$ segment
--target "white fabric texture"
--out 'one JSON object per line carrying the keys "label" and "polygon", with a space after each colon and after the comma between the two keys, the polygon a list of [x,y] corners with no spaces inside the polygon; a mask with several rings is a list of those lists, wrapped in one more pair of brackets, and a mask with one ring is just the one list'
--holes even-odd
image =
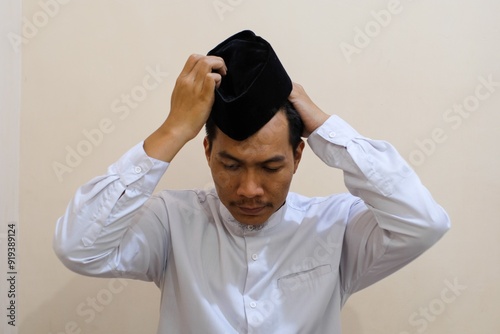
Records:
{"label": "white fabric texture", "polygon": [[152,193],[169,164],[147,157],[140,142],[109,168],[107,174],[96,178],[80,188],[57,224],[54,242],[55,253],[69,269],[81,274],[102,277],[124,277],[155,282],[162,292],[158,333],[340,333],[340,310],[349,296],[387,276],[410,262],[438,241],[451,225],[445,211],[437,204],[416,175],[390,144],[365,138],[337,116],[332,116],[308,138],[308,142],[315,153],[329,166],[343,170],[346,185],[350,193],[312,198],[289,192],[285,205],[272,215],[264,228],[257,230],[242,227],[219,200],[215,190],[162,191],[152,197]]}

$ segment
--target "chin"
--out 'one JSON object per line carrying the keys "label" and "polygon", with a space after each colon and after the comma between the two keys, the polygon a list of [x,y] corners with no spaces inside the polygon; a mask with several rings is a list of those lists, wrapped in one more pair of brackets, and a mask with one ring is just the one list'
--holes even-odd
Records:
{"label": "chin", "polygon": [[252,225],[257,226],[265,224],[268,220],[270,218],[271,214],[267,214],[255,215],[256,216],[250,215],[246,215],[239,213],[232,213],[234,218],[240,223],[246,225]]}

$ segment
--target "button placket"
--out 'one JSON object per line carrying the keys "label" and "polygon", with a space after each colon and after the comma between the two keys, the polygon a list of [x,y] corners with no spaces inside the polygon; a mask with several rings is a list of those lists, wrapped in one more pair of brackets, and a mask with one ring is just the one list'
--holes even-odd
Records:
{"label": "button placket", "polygon": [[247,266],[247,274],[244,293],[244,306],[249,328],[258,326],[263,322],[262,306],[260,298],[263,297],[262,292],[255,289],[259,284],[262,284],[262,280],[269,269],[266,265],[265,250],[266,242],[261,238],[252,234],[244,235]]}

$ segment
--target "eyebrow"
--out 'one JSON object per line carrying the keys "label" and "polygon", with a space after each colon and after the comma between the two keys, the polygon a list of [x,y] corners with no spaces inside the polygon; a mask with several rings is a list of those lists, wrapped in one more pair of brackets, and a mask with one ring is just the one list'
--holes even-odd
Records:
{"label": "eyebrow", "polygon": [[[285,160],[285,156],[281,155],[276,155],[259,163],[257,163],[262,165],[266,164],[271,163],[281,162]],[[226,151],[222,151],[217,153],[218,156],[222,158],[229,159],[239,163],[243,163],[244,161],[235,157],[227,152]]]}

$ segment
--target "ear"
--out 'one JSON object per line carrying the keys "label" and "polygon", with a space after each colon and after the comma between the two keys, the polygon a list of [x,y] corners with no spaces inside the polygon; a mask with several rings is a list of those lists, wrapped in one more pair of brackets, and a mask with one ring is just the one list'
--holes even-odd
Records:
{"label": "ear", "polygon": [[294,173],[295,173],[297,169],[301,159],[303,151],[305,147],[305,144],[303,140],[301,140],[301,141],[297,147],[297,148],[294,153]]}
{"label": "ear", "polygon": [[205,154],[208,164],[210,164],[211,152],[211,146],[209,142],[207,137],[205,136],[204,140],[203,141],[204,148]]}

